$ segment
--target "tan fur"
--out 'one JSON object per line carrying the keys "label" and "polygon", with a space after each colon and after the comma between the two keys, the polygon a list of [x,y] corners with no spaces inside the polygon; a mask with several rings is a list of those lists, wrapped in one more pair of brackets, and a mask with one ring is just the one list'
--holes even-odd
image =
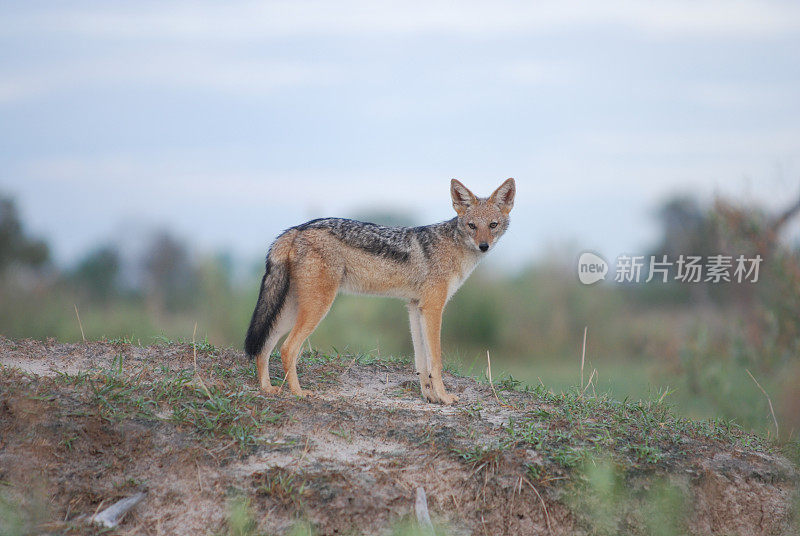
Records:
{"label": "tan fur", "polygon": [[[406,262],[396,262],[349,245],[324,229],[310,228],[303,230],[293,229],[283,234],[273,245],[271,255],[288,263],[289,287],[285,302],[267,342],[256,358],[260,387],[267,393],[275,393],[278,388],[271,385],[268,374],[269,355],[280,337],[289,331],[280,352],[287,383],[293,394],[302,396],[309,393],[300,387],[296,370],[296,363],[302,344],[326,315],[338,292],[372,294],[397,297],[407,301],[417,372],[420,376],[422,394],[429,401],[450,404],[459,399],[447,392],[442,381],[442,368],[440,335],[443,309],[447,301],[463,282],[484,254],[477,246],[483,242],[491,246],[507,227],[508,214],[513,205],[514,179],[509,179],[487,199],[478,199],[459,182],[454,180],[451,185],[454,207],[467,232],[463,240],[440,240],[428,252],[427,258],[420,243],[415,243]],[[491,222],[497,222],[503,229],[490,228]],[[475,225],[474,231],[467,224]]]}

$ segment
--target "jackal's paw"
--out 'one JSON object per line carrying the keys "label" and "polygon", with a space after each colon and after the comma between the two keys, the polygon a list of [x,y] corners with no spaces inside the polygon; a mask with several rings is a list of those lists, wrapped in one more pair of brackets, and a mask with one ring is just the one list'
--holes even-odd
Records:
{"label": "jackal's paw", "polygon": [[293,395],[297,396],[301,398],[304,398],[308,396],[313,396],[313,391],[304,389],[292,389],[291,391]]}
{"label": "jackal's paw", "polygon": [[439,395],[439,402],[445,405],[449,405],[459,401],[459,397],[455,395],[452,395],[448,393],[444,393]]}
{"label": "jackal's paw", "polygon": [[426,401],[430,403],[437,403],[445,405],[449,405],[459,401],[459,398],[455,395],[451,395],[447,393],[437,394],[432,391],[427,393],[423,393],[423,396]]}
{"label": "jackal's paw", "polygon": [[421,384],[421,392],[422,398],[428,402],[436,403],[438,400],[431,385]]}
{"label": "jackal's paw", "polygon": [[261,384],[260,387],[264,394],[271,396],[277,395],[280,391],[280,387],[271,385],[272,384]]}

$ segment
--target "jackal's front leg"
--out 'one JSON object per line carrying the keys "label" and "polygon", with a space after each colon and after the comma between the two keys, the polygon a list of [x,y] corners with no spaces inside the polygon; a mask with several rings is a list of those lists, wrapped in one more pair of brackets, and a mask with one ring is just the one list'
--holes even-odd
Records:
{"label": "jackal's front leg", "polygon": [[424,340],[429,359],[428,370],[435,401],[448,405],[458,401],[458,397],[447,393],[442,380],[442,369],[440,336],[442,315],[444,304],[444,299],[429,301],[420,307]]}
{"label": "jackal's front leg", "polygon": [[419,378],[422,397],[429,402],[433,402],[437,401],[433,392],[428,363],[428,358],[426,350],[422,328],[422,321],[420,309],[416,302],[412,302],[407,305],[414,352],[416,373]]}

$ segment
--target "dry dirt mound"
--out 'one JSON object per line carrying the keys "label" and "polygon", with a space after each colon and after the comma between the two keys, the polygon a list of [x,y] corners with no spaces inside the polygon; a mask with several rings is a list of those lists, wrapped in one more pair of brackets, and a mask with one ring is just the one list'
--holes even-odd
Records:
{"label": "dry dirt mound", "polygon": [[[424,488],[433,520],[447,534],[653,534],[790,534],[798,475],[792,464],[749,435],[725,423],[692,422],[674,417],[665,406],[651,402],[625,404],[579,393],[553,394],[541,388],[523,393],[511,378],[499,383],[496,394],[487,383],[447,374],[444,383],[462,399],[455,407],[423,404],[410,363],[349,356],[305,355],[301,361],[301,384],[315,390],[316,396],[301,400],[286,394],[268,398],[256,390],[253,366],[240,352],[199,345],[196,362],[202,383],[197,379],[192,344],[139,347],[123,341],[76,344],[0,339],[0,524],[0,532],[12,530],[63,533],[93,533],[85,519],[119,499],[143,490],[147,495],[114,532],[121,534],[225,534],[235,522],[252,533],[284,534],[302,520],[317,534],[389,534],[401,519],[413,517],[415,490]],[[279,377],[277,359],[271,377]]]}

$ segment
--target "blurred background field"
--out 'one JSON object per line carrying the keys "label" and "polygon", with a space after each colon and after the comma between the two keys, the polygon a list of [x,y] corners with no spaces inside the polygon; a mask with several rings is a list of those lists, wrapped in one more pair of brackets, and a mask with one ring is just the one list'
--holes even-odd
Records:
{"label": "blurred background field", "polygon": [[[451,218],[448,179],[457,177],[479,195],[488,195],[505,177],[516,177],[518,192],[510,230],[446,308],[443,339],[447,362],[464,372],[482,375],[489,350],[496,374],[559,391],[580,384],[583,332],[588,329],[582,389],[611,392],[618,398],[665,397],[687,416],[734,419],[745,428],[776,435],[767,399],[747,373],[748,369],[772,399],[782,438],[796,437],[800,424],[800,281],[798,274],[800,150],[800,5],[783,1],[637,1],[453,2],[435,0],[398,2],[263,2],[187,3],[177,0],[128,4],[90,0],[66,3],[5,2],[0,9],[0,143],[0,335],[80,341],[76,307],[87,338],[117,338],[143,344],[191,337],[194,325],[214,345],[240,347],[251,314],[268,244],[281,230],[315,217],[340,216],[413,226]],[[580,250],[596,251],[612,263],[618,255],[763,255],[758,284],[602,283],[587,287],[578,283],[576,261]],[[310,342],[319,351],[411,355],[404,305],[387,299],[341,296]]]}
{"label": "blurred background field", "polygon": [[[772,398],[782,437],[796,436],[800,407],[800,249],[779,237],[800,207],[794,202],[778,215],[720,199],[707,207],[685,197],[667,201],[660,212],[662,238],[651,251],[672,254],[685,248],[704,256],[721,253],[764,256],[758,283],[613,283],[613,272],[604,282],[585,287],[577,279],[577,253],[554,252],[546,262],[532,263],[512,272],[490,263],[481,265],[447,306],[442,337],[447,363],[461,373],[484,375],[489,351],[496,379],[565,390],[581,385],[581,359],[583,355],[583,388],[593,392],[611,392],[616,398],[666,398],[684,416],[733,419],[743,427],[775,436],[768,400],[748,374],[748,369]],[[127,259],[114,244],[98,246],[72,267],[60,268],[51,261],[47,241],[29,235],[12,199],[4,199],[0,209],[0,333],[6,336],[80,341],[82,327],[88,339],[117,339],[147,345],[164,340],[190,340],[197,322],[198,337],[218,346],[240,347],[256,297],[264,264],[256,260],[238,275],[227,255],[202,255],[164,230],[148,235],[139,256]],[[308,343],[315,349],[327,353],[370,353],[385,356],[412,356],[405,308],[399,300],[342,295]],[[397,217],[374,215],[373,220],[397,221]],[[588,333],[585,355],[582,349],[584,327]]]}

